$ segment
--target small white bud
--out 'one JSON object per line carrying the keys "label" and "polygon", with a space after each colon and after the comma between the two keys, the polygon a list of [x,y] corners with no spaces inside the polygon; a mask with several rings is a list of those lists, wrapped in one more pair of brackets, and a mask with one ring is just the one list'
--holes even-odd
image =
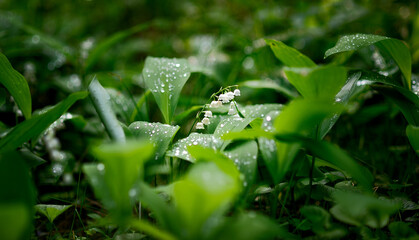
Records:
{"label": "small white bud", "polygon": [[211,111],[204,111],[205,115],[203,116],[210,118],[213,116]]}
{"label": "small white bud", "polygon": [[240,90],[239,89],[235,89],[234,92],[234,96],[240,96],[241,94]]}
{"label": "small white bud", "polygon": [[222,106],[222,102],[220,101],[216,101],[216,105],[217,107],[221,107]]}
{"label": "small white bud", "polygon": [[204,117],[202,121],[203,124],[208,125],[210,124],[210,121],[208,117]]}
{"label": "small white bud", "polygon": [[234,108],[230,108],[228,112],[228,115],[235,115],[236,114],[236,110]]}
{"label": "small white bud", "polygon": [[202,122],[198,122],[196,125],[196,129],[204,129],[204,126]]}

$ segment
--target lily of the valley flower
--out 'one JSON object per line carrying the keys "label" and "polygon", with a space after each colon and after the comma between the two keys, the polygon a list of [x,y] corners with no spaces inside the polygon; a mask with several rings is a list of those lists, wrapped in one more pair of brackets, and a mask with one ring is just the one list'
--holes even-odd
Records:
{"label": "lily of the valley flower", "polygon": [[204,129],[204,124],[202,122],[198,122],[196,125],[196,129]]}
{"label": "lily of the valley flower", "polygon": [[222,102],[220,101],[212,101],[210,105],[211,108],[217,108],[221,106],[222,106]]}
{"label": "lily of the valley flower", "polygon": [[205,115],[203,116],[210,118],[213,116],[211,111],[204,111]]}
{"label": "lily of the valley flower", "polygon": [[222,103],[229,103],[230,99],[229,98],[226,94],[220,94],[219,97],[219,101],[222,101]]}
{"label": "lily of the valley flower", "polygon": [[234,108],[230,108],[228,112],[228,115],[235,115],[236,113],[236,109]]}
{"label": "lily of the valley flower", "polygon": [[208,125],[210,124],[210,121],[208,117],[204,117],[202,121],[203,124]]}
{"label": "lily of the valley flower", "polygon": [[231,92],[228,92],[225,94],[227,97],[229,101],[235,98],[233,97],[235,96],[233,92],[229,91]]}
{"label": "lily of the valley flower", "polygon": [[234,96],[240,96],[241,94],[240,90],[239,89],[235,89],[234,92]]}

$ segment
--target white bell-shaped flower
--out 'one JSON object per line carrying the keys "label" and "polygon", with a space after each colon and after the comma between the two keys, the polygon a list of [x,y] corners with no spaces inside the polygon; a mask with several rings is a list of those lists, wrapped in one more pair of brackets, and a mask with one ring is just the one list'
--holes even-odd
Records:
{"label": "white bell-shaped flower", "polygon": [[236,109],[234,108],[230,108],[228,112],[228,115],[235,115],[236,113]]}
{"label": "white bell-shaped flower", "polygon": [[198,122],[196,125],[196,129],[204,129],[204,124],[202,122]]}
{"label": "white bell-shaped flower", "polygon": [[228,100],[230,100],[234,99],[234,95],[235,96],[233,92],[229,91],[231,92],[227,92],[225,95],[227,96]]}
{"label": "white bell-shaped flower", "polygon": [[222,103],[228,103],[230,101],[227,95],[225,94],[220,94],[219,97],[219,101],[222,101]]}
{"label": "white bell-shaped flower", "polygon": [[217,101],[217,103],[216,101],[217,107],[221,107],[223,103],[221,101]]}
{"label": "white bell-shaped flower", "polygon": [[234,92],[234,96],[240,96],[241,94],[240,90],[239,89],[235,89]]}
{"label": "white bell-shaped flower", "polygon": [[210,121],[208,117],[204,117],[202,121],[203,124],[208,125],[210,124]]}
{"label": "white bell-shaped flower", "polygon": [[223,104],[219,101],[213,101],[210,103],[210,107],[213,108],[217,108],[221,105]]}
{"label": "white bell-shaped flower", "polygon": [[211,111],[204,111],[205,115],[204,113],[204,116],[210,118],[213,116]]}

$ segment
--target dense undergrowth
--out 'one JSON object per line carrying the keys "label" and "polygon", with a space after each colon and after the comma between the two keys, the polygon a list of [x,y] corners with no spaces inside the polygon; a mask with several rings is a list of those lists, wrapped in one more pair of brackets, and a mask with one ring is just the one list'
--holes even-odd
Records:
{"label": "dense undergrowth", "polygon": [[297,1],[290,3],[243,1],[124,1],[104,4],[94,1],[61,2],[28,0],[23,2],[7,1],[0,3],[0,212],[0,239],[389,239],[418,239],[418,222],[419,80],[416,74],[419,60],[419,16],[416,11],[418,3],[391,1]]}

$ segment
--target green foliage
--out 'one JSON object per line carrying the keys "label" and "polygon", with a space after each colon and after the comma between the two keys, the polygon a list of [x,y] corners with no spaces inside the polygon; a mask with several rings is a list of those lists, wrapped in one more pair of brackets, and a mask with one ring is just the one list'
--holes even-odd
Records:
{"label": "green foliage", "polygon": [[142,75],[146,85],[151,91],[165,119],[166,123],[171,123],[179,98],[180,93],[184,85],[189,78],[190,74],[189,63],[184,59],[178,59],[158,58],[148,57],[146,60]]}
{"label": "green foliage", "polygon": [[[301,1],[293,2],[217,1],[130,1],[99,4],[94,1],[81,1],[77,3],[27,0],[23,5],[17,1],[5,0],[0,2],[0,52],[0,120],[0,238],[11,239],[204,239],[417,239],[418,175],[419,76],[415,72],[419,62],[417,42],[419,30],[414,4],[401,1]],[[92,101],[77,101],[89,95]]]}
{"label": "green foliage", "polygon": [[350,35],[344,36],[337,42],[336,46],[326,51],[325,57],[341,52],[350,51],[354,51],[362,48],[367,46],[375,44],[379,48],[384,51],[392,57],[399,67],[405,79],[401,84],[411,90],[411,56],[408,48],[403,42],[399,40],[381,36],[376,35],[362,34],[356,34],[354,35]]}
{"label": "green foliage", "polygon": [[35,207],[36,211],[42,214],[46,217],[47,217],[51,224],[59,215],[60,215],[72,206],[70,205],[61,205],[43,204],[37,204]]}
{"label": "green foliage", "polygon": [[63,114],[77,101],[84,98],[88,95],[87,92],[78,92],[70,95],[64,100],[52,107],[15,126],[7,135],[0,140],[0,152],[5,152],[9,151],[14,150],[19,147],[25,142],[32,138],[36,137],[40,134]]}
{"label": "green foliage", "polygon": [[96,111],[100,117],[109,135],[113,140],[121,142],[125,142],[125,135],[122,128],[119,123],[111,107],[110,99],[109,95],[96,78],[94,78],[91,82],[88,89],[93,103],[95,107]]}
{"label": "green foliage", "polygon": [[6,57],[0,52],[0,82],[10,93],[13,97],[26,119],[28,119],[31,117],[32,109],[32,105],[31,96],[28,84],[25,78],[18,72],[14,69]]}

